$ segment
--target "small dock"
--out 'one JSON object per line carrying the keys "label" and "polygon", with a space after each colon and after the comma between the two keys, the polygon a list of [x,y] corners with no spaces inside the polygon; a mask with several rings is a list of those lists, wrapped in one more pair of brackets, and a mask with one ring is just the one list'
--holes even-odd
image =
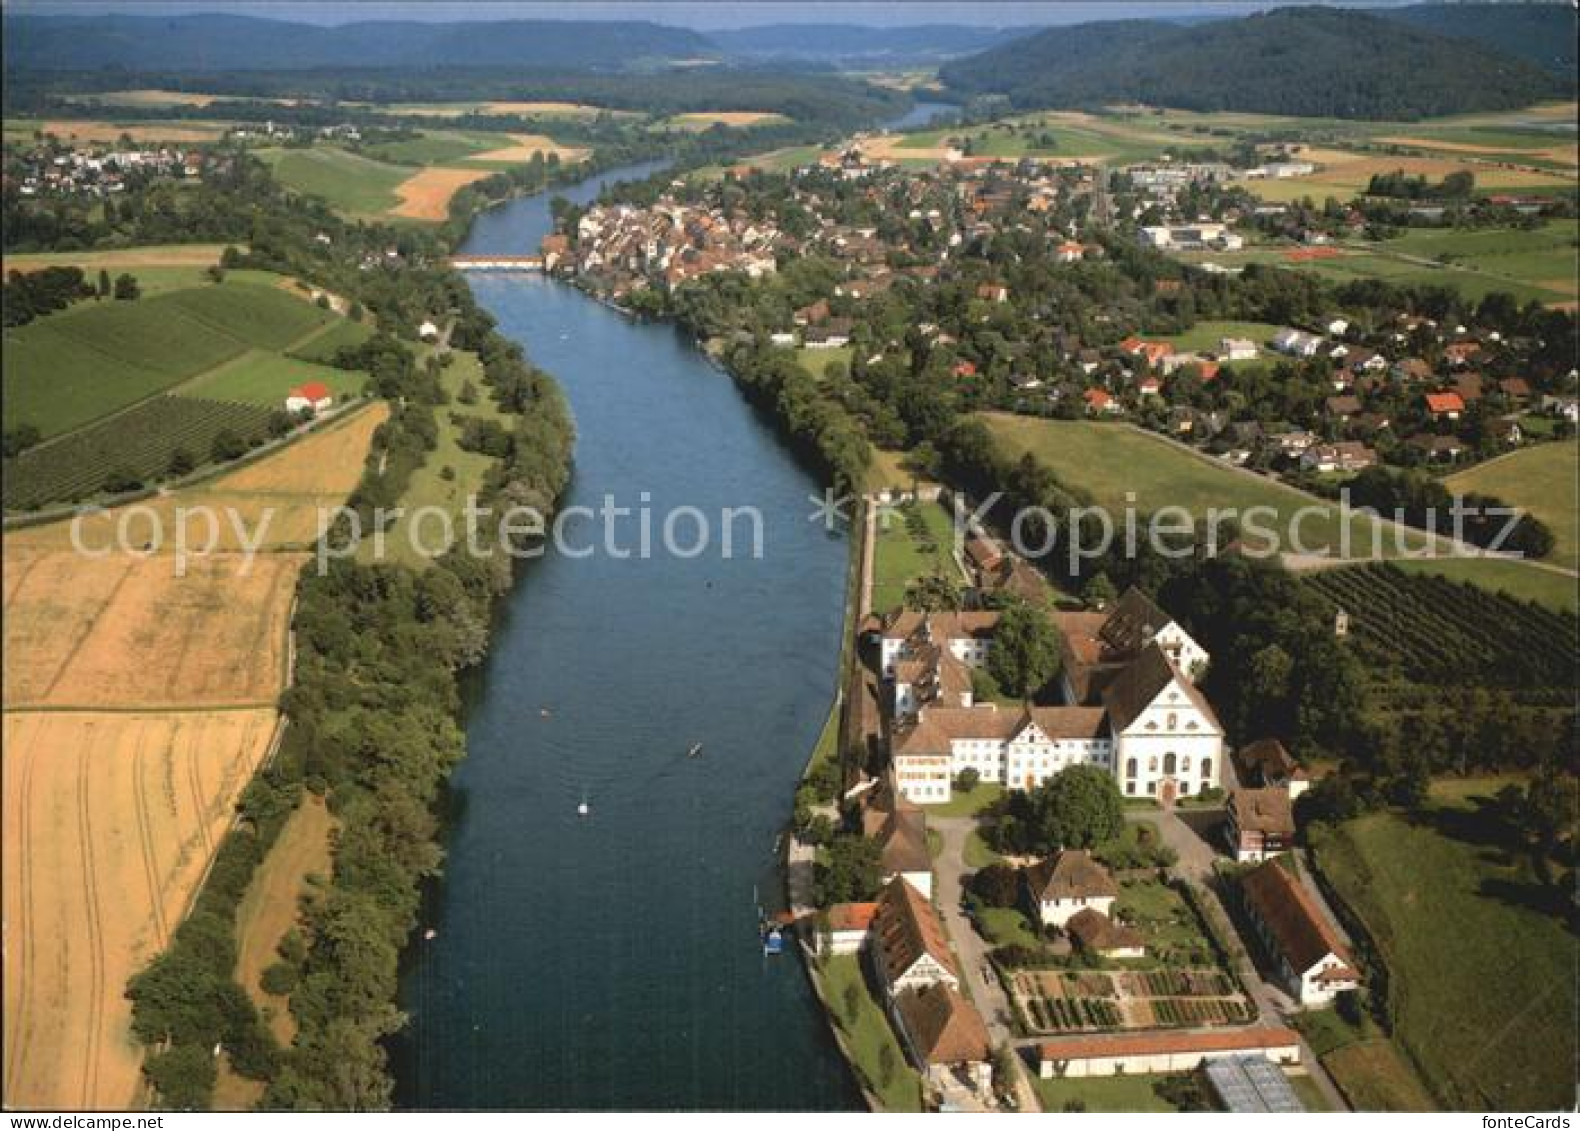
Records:
{"label": "small dock", "polygon": [[450,267],[464,271],[491,272],[540,272],[544,269],[542,256],[530,255],[456,255],[449,258]]}

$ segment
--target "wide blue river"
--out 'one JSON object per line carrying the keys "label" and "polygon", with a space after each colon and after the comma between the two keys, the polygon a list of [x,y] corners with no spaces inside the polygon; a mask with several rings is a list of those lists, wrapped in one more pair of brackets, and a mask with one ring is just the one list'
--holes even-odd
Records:
{"label": "wide blue river", "polygon": [[[635,323],[568,286],[535,276],[474,275],[474,292],[507,334],[560,381],[573,406],[578,432],[575,475],[566,505],[651,507],[655,544],[671,507],[695,506],[719,532],[723,507],[759,509],[764,556],[752,559],[749,524],[737,519],[733,560],[716,545],[695,559],[618,557],[602,549],[604,520],[581,517],[567,524],[570,547],[599,546],[588,558],[551,554],[527,566],[503,606],[488,664],[471,683],[467,757],[454,776],[446,870],[426,913],[435,937],[415,942],[406,962],[402,1006],[412,1018],[395,1051],[401,1105],[428,1108],[846,1109],[860,1103],[796,956],[764,958],[758,941],[754,891],[766,901],[781,890],[774,849],[800,771],[831,703],[841,623],[845,538],[807,520],[818,485],[720,371],[671,326]],[[478,218],[466,252],[533,251],[550,224],[546,199],[521,199]],[[618,550],[637,544],[636,517],[616,523]],[[585,201],[600,189],[595,181],[562,194]],[[638,168],[612,171],[610,179],[646,175]]]}

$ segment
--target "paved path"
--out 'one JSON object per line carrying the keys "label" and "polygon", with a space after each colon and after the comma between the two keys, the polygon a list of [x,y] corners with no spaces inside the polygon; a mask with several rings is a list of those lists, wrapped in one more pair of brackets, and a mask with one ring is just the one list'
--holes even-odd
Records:
{"label": "paved path", "polygon": [[1153,824],[1158,830],[1162,842],[1176,852],[1179,860],[1174,870],[1177,874],[1201,884],[1212,878],[1214,861],[1218,858],[1217,839],[1225,811],[1217,808],[1186,810],[1155,809],[1127,809],[1124,816],[1128,822]]}
{"label": "paved path", "polygon": [[[977,932],[962,908],[965,842],[977,823],[974,817],[929,817],[928,826],[940,834],[943,846],[934,864],[934,895],[958,960],[961,976],[986,1024],[993,1047],[1016,1044],[1011,1005],[988,959],[989,946]],[[1017,1055],[1014,1088],[1020,1112],[1033,1112],[1039,1109],[1035,1094],[1024,1074],[1024,1069]]]}

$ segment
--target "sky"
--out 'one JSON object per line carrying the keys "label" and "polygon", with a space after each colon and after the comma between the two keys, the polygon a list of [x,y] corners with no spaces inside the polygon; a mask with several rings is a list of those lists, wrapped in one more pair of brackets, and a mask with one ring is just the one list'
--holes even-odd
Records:
{"label": "sky", "polygon": [[[560,0],[556,4],[523,0],[331,0],[5,0],[9,12],[97,14],[111,12],[157,15],[221,12],[323,24],[382,19],[453,21],[484,19],[639,19],[706,30],[779,23],[846,23],[881,26],[947,23],[1007,27],[1075,23],[1101,19],[1222,15],[1247,12],[1312,0],[1013,0],[838,0],[792,3],[781,0]],[[1380,7],[1405,0],[1353,0],[1355,6]]]}

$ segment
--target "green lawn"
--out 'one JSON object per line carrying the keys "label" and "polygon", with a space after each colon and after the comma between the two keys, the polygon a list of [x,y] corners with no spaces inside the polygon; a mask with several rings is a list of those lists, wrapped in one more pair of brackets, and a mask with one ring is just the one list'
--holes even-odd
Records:
{"label": "green lawn", "polygon": [[1249,339],[1265,352],[1268,343],[1282,327],[1267,323],[1228,321],[1204,321],[1196,324],[1188,332],[1164,338],[1182,352],[1216,352],[1222,338],[1238,338]]}
{"label": "green lawn", "polygon": [[[1135,507],[1141,538],[1147,533],[1139,518],[1167,506],[1181,507],[1199,519],[1211,510],[1234,511],[1242,518],[1250,507],[1272,508],[1277,518],[1264,511],[1252,516],[1262,531],[1247,533],[1242,540],[1249,551],[1264,550],[1272,544],[1265,531],[1276,531],[1281,548],[1291,549],[1290,522],[1295,512],[1310,508],[1297,530],[1303,548],[1313,552],[1328,548],[1337,553],[1341,547],[1339,506],[1272,480],[1232,468],[1149,434],[1123,425],[1081,421],[1059,421],[992,413],[983,416],[1008,453],[1017,456],[1030,452],[1046,464],[1066,483],[1089,493],[1098,505],[1108,510],[1115,531],[1123,531],[1126,507]],[[1351,518],[1351,556],[1365,556],[1372,542],[1364,520]],[[1391,534],[1382,539],[1384,553],[1392,550],[1394,540]],[[1406,544],[1419,545],[1419,536],[1410,534]]]}
{"label": "green lawn", "polygon": [[301,384],[314,381],[325,383],[338,401],[360,394],[366,380],[366,374],[308,362],[263,350],[250,350],[241,356],[183,383],[176,391],[184,395],[282,408],[289,390]]}
{"label": "green lawn", "polygon": [[1144,936],[1149,956],[1174,965],[1200,967],[1214,965],[1211,945],[1199,920],[1180,894],[1168,885],[1155,880],[1128,880],[1121,883],[1119,896],[1114,905],[1114,913],[1136,928]]}
{"label": "green lawn", "polygon": [[3,411],[9,423],[32,423],[46,437],[60,434],[226,363],[254,349],[279,350],[336,317],[281,288],[228,278],[222,285],[207,284],[124,302],[109,300],[87,303],[4,332]]}
{"label": "green lawn", "polygon": [[[453,416],[500,420],[506,428],[512,427],[510,417],[500,413],[482,382],[482,368],[474,353],[452,352],[452,363],[441,372],[441,384],[451,395],[451,403],[435,409],[438,426],[437,444],[411,478],[398,504],[410,514],[426,508],[438,508],[456,517],[455,530],[457,538],[465,535],[458,520],[467,498],[479,490],[484,476],[496,461],[484,454],[462,450],[456,442],[461,431]],[[384,560],[396,561],[420,569],[430,563],[430,552],[439,550],[440,524],[435,520],[426,520],[414,536],[407,518],[400,518],[386,528],[387,545]],[[464,406],[457,398],[463,383],[469,380],[477,390],[477,403]],[[359,560],[369,560],[377,555],[373,539],[364,539],[358,548]],[[413,544],[414,539],[421,540],[423,553]],[[446,478],[447,467],[453,474]]]}
{"label": "green lawn", "polygon": [[964,791],[954,788],[950,801],[922,806],[928,814],[940,817],[958,817],[975,815],[1001,798],[1005,789],[1000,785],[989,782],[980,782],[971,791]]}
{"label": "green lawn", "polygon": [[1002,861],[1003,857],[986,843],[979,829],[973,829],[968,835],[964,844],[962,853],[965,866],[972,869],[979,869]]}
{"label": "green lawn", "polygon": [[[893,1112],[914,1112],[922,1110],[919,1078],[909,1065],[885,1014],[865,982],[858,957],[853,954],[828,957],[821,966],[825,995],[835,1021],[844,1035],[859,1074],[882,1101],[886,1110]],[[893,1067],[885,1086],[882,1068],[886,1047]],[[857,1009],[853,1017],[847,1010],[846,1001],[852,987]]]}
{"label": "green lawn", "polygon": [[1487,820],[1476,816],[1473,804],[1441,805],[1419,824],[1388,813],[1372,814],[1345,824],[1318,843],[1317,862],[1343,898],[1365,921],[1387,964],[1398,1039],[1445,1105],[1456,1109],[1547,1110],[1571,1104],[1574,1084],[1577,939],[1544,902],[1548,897],[1523,857],[1509,857],[1486,837]]}
{"label": "green lawn", "polygon": [[821,380],[825,377],[830,364],[836,361],[843,363],[847,371],[853,352],[852,347],[844,346],[824,349],[797,348],[796,352],[796,361],[815,377]]}
{"label": "green lawn", "polygon": [[255,154],[270,165],[276,178],[287,187],[304,194],[320,197],[336,210],[355,216],[377,216],[399,203],[394,189],[413,175],[415,170],[411,167],[391,164],[330,147],[315,147],[307,149],[259,149]]}
{"label": "green lawn", "polygon": [[993,946],[1018,945],[1036,949],[1044,945],[1021,910],[1009,908],[982,908],[976,912],[976,919],[981,933]]}
{"label": "green lawn", "polygon": [[1480,492],[1498,497],[1508,504],[1525,509],[1552,529],[1556,544],[1548,561],[1573,569],[1580,565],[1580,493],[1576,490],[1580,477],[1580,443],[1570,441],[1538,444],[1470,468],[1448,477],[1444,483],[1455,493]]}
{"label": "green lawn", "polygon": [[[903,507],[886,522],[880,517],[875,528],[874,569],[872,603],[874,611],[886,611],[902,605],[906,588],[916,579],[932,575],[941,575],[959,583],[959,572],[953,561],[953,520],[951,512],[940,504],[920,502]],[[911,515],[918,516],[920,524],[907,518]]]}
{"label": "green lawn", "polygon": [[1034,1067],[1031,1071],[1033,1085],[1045,1112],[1060,1113],[1068,1110],[1096,1113],[1132,1112],[1141,1113],[1171,1113],[1180,1110],[1156,1092],[1156,1085],[1168,1077],[1160,1075],[1123,1075],[1111,1077],[1072,1079],[1043,1079],[1036,1075]]}

